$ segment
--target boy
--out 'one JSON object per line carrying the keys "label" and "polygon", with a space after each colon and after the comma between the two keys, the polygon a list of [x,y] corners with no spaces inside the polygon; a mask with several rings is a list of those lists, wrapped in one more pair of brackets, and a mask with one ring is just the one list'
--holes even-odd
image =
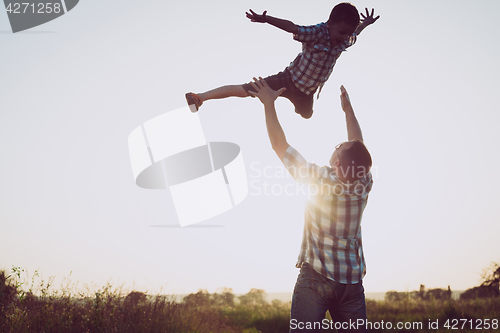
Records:
{"label": "boy", "polygon": [[[308,119],[313,115],[313,96],[317,89],[322,87],[329,77],[340,54],[355,43],[357,37],[366,26],[374,23],[379,17],[373,18],[374,9],[369,13],[366,8],[366,16],[361,13],[362,19],[361,25],[357,8],[349,3],[340,3],[334,7],[327,22],[311,26],[299,26],[290,21],[268,16],[266,10],[260,16],[251,10],[245,14],[252,22],[267,23],[293,34],[293,38],[302,43],[302,51],[288,67],[282,72],[264,79],[273,90],[286,89],[281,95],[291,101],[295,107],[295,112],[300,114],[303,118]],[[249,84],[223,86],[200,94],[186,93],[186,99],[188,104],[193,112],[197,111],[204,101],[232,97],[246,97],[251,95],[247,92],[253,87]]]}

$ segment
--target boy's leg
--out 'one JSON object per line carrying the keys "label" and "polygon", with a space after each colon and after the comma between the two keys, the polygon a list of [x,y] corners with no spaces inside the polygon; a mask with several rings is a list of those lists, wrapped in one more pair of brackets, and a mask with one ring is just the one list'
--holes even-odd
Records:
{"label": "boy's leg", "polygon": [[[190,92],[185,95],[187,102],[190,107],[192,112],[197,112],[199,108],[203,103],[205,101],[215,99],[221,99],[231,97],[246,97],[251,96],[247,91],[253,89],[250,83],[247,83],[242,85],[228,85],[220,87],[198,94]],[[281,83],[284,82],[284,78],[282,76],[282,73],[265,78],[266,82],[270,85],[272,89],[277,90],[285,86]],[[269,78],[272,81],[268,81]]]}
{"label": "boy's leg", "polygon": [[[265,78],[266,83],[274,90],[278,90],[283,87],[287,88],[280,96],[286,98],[291,101],[295,108],[295,112],[301,115],[303,118],[308,119],[312,116],[313,112],[313,94],[307,95],[299,90],[295,85],[291,79],[289,71],[285,69],[285,70],[275,75],[270,76]],[[247,90],[247,85],[243,85],[244,89]]]}
{"label": "boy's leg", "polygon": [[216,88],[203,93],[195,94],[197,93],[189,93],[185,94],[187,102],[190,107],[192,112],[196,112],[203,103],[205,101],[213,99],[221,99],[229,97],[246,97],[250,95],[244,90],[242,85],[227,85],[220,87]]}
{"label": "boy's leg", "polygon": [[304,118],[307,119],[311,118],[311,117],[313,113],[313,108],[314,100],[313,95],[305,95],[305,94],[301,92],[298,94],[293,95],[289,97],[288,97],[295,107],[295,112],[299,114]]}
{"label": "boy's leg", "polygon": [[[293,104],[295,108],[295,112],[301,115],[303,118],[308,119],[313,115],[313,94],[307,95],[297,89],[291,80],[289,72],[286,70],[275,75],[269,76],[264,79],[273,90],[278,90],[283,87],[288,88],[281,96],[290,100]],[[205,101],[213,99],[221,99],[229,97],[246,97],[251,96],[247,91],[253,89],[250,83],[240,85],[228,85],[213,89],[206,92],[197,94],[193,93],[187,93],[186,98],[187,102],[190,107],[192,112],[196,112],[203,103]]]}
{"label": "boy's leg", "polygon": [[221,99],[231,97],[247,97],[250,95],[244,90],[242,85],[227,85],[202,93],[198,94],[203,101],[214,99]]}
{"label": "boy's leg", "polygon": [[313,111],[314,93],[308,95],[298,89],[293,82],[289,71],[285,69],[284,74],[284,82],[282,83],[287,89],[281,96],[285,97],[291,101],[295,108],[295,112],[299,114],[304,118],[307,119],[311,118]]}

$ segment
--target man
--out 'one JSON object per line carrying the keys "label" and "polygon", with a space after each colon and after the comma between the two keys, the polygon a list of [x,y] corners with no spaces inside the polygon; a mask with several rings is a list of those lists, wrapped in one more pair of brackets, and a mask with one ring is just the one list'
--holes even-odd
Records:
{"label": "man", "polygon": [[[366,332],[366,308],[362,279],[365,274],[365,262],[362,247],[360,222],[373,183],[370,171],[372,162],[371,157],[363,142],[362,133],[345,88],[341,85],[341,107],[345,111],[348,141],[338,144],[330,159],[330,167],[320,167],[305,160],[294,148],[289,145],[277,117],[274,101],[286,88],[273,91],[262,78],[258,80],[254,78],[252,95],[257,96],[264,105],[267,130],[273,149],[295,179],[306,184],[310,190],[311,197],[306,203],[304,232],[301,249],[296,267],[301,268],[295,287],[292,300],[290,332],[320,332],[321,328],[334,327],[343,332]],[[333,322],[324,321],[326,309],[330,312]]]}

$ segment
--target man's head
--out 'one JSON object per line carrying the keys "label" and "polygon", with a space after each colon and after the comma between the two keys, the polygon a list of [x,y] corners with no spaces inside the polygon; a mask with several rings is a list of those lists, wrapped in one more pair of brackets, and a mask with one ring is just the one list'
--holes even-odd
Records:
{"label": "man's head", "polygon": [[344,181],[353,182],[364,177],[369,171],[372,165],[372,161],[371,156],[363,142],[358,140],[357,140],[340,143],[336,148],[331,157],[330,162],[331,167],[333,168],[337,176]]}
{"label": "man's head", "polygon": [[331,40],[336,44],[341,42],[351,35],[356,29],[359,24],[359,14],[355,6],[349,3],[340,3],[333,8],[330,15],[328,22],[328,27]]}

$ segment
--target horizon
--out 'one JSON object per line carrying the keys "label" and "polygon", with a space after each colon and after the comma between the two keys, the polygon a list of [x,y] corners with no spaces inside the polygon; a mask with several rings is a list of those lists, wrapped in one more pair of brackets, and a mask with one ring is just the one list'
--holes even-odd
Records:
{"label": "horizon", "polygon": [[[43,277],[43,272],[39,270],[34,271],[31,275],[21,267],[16,267],[17,272],[15,272],[14,267],[7,276],[12,280],[17,281],[22,283],[19,287],[25,286],[30,288],[38,284],[38,289],[34,289],[34,295],[42,287],[44,282],[48,283],[50,281],[50,290],[57,291],[67,290],[71,284],[72,294],[80,293],[85,290],[87,294],[91,294],[108,287],[114,288],[112,280],[107,281],[105,285],[99,285],[93,282],[89,284],[84,283],[79,287],[79,281],[72,282],[70,275],[59,280],[59,288],[54,287],[57,277],[53,276],[46,278]],[[156,295],[175,296],[177,300],[188,295],[200,292],[206,292],[210,294],[216,294],[222,292],[230,292],[237,297],[244,295],[254,290],[262,290],[268,303],[274,299],[278,299],[283,301],[285,296],[290,296],[290,301],[293,291],[269,291],[257,288],[251,288],[245,292],[236,292],[230,287],[221,287],[211,291],[201,288],[195,291],[184,293],[161,293],[162,287],[158,290],[152,292],[142,287],[135,287],[135,283],[127,287],[126,283],[122,283],[115,289],[126,294],[133,292],[140,292],[149,295]],[[388,292],[410,293],[421,289],[410,290],[408,289],[402,291],[392,289],[385,291],[365,291],[366,299],[377,300],[383,300]],[[459,295],[467,290],[478,286],[473,286],[463,290],[455,290],[451,289],[453,298],[458,299]],[[424,287],[426,291],[436,289],[446,290],[450,286],[428,288],[424,285],[419,285]],[[8,271],[0,267],[0,272],[8,273]],[[274,295],[280,295],[276,298],[272,298]]]}

